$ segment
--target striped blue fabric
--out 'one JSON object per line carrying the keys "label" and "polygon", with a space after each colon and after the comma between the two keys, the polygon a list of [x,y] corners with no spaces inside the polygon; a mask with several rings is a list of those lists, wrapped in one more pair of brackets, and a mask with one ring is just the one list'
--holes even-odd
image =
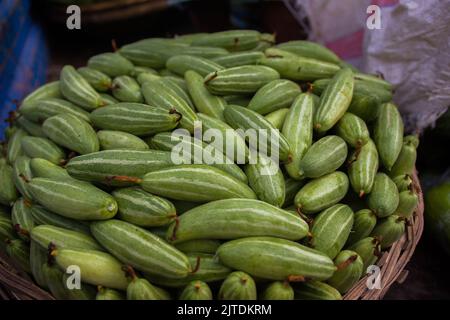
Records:
{"label": "striped blue fabric", "polygon": [[48,63],[48,52],[43,31],[31,18],[30,13],[30,0],[2,0],[0,7],[0,121],[0,139],[4,140],[4,130],[7,125],[5,122],[9,112],[15,109],[17,104],[30,92],[45,82]]}

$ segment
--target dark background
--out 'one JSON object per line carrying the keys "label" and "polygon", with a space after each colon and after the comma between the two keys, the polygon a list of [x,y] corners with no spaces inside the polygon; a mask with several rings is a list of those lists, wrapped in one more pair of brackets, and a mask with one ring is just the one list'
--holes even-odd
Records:
{"label": "dark background", "polygon": [[82,9],[81,30],[68,30],[65,21],[68,15],[62,10],[53,9],[40,5],[40,1],[35,1],[32,9],[36,19],[43,23],[47,35],[51,62],[49,73],[50,80],[58,77],[61,66],[69,63],[77,67],[85,64],[89,57],[98,53],[112,50],[111,41],[115,41],[118,47],[131,42],[150,37],[171,37],[176,35],[200,32],[212,32],[236,28],[230,21],[238,21],[244,24],[246,28],[252,28],[264,32],[275,33],[278,43],[294,39],[303,39],[307,36],[281,1],[257,1],[253,3],[242,5],[231,5],[229,0],[195,0],[152,12],[139,16],[118,21],[95,23],[84,22]]}
{"label": "dark background", "polygon": [[[191,1],[171,8],[161,9],[133,18],[99,24],[83,23],[83,14],[81,30],[68,30],[65,25],[65,14],[61,11],[48,9],[38,1],[33,4],[33,15],[45,26],[50,52],[50,67],[48,73],[48,81],[58,78],[60,68],[65,64],[71,64],[77,67],[84,65],[89,57],[98,53],[112,50],[111,43],[114,39],[118,46],[147,37],[164,37],[197,32],[211,32],[235,28],[237,27],[230,22],[238,20],[247,27],[270,33],[276,33],[278,43],[295,39],[305,39],[306,35],[298,23],[280,1],[263,1],[237,7],[231,6],[229,1],[211,0],[209,1]],[[394,284],[384,299],[450,299],[450,274],[447,268],[450,264],[450,260],[433,241],[432,236],[426,230],[407,268],[409,275],[402,284]],[[448,141],[443,141],[431,132],[426,132],[419,147],[418,172],[426,187],[433,182],[433,176],[437,176],[446,170],[450,161],[445,147],[436,149],[432,147],[438,145],[448,146]],[[434,168],[434,172],[429,172],[424,168]]]}

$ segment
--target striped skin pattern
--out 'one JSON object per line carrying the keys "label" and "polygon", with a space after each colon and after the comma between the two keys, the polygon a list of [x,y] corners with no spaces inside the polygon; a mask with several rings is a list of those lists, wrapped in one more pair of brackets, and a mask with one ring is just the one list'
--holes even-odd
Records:
{"label": "striped skin pattern", "polygon": [[302,40],[293,40],[295,41],[290,41],[277,45],[277,48],[290,52],[302,57],[311,58],[327,62],[339,64],[341,61],[339,57],[332,51],[325,47],[319,44],[310,41]]}
{"label": "striped skin pattern", "polygon": [[60,90],[63,96],[70,101],[88,111],[94,110],[98,107],[102,106],[102,102],[100,96],[84,78],[71,66],[67,65],[61,70],[60,79]]}
{"label": "striped skin pattern", "polygon": [[18,117],[16,120],[16,124],[30,135],[37,137],[43,137],[45,138],[46,136],[42,129],[42,126],[38,123],[33,122],[24,117]]}
{"label": "striped skin pattern", "polygon": [[150,281],[156,284],[174,288],[179,288],[188,285],[191,281],[198,280],[208,283],[222,280],[226,278],[228,274],[230,274],[232,270],[221,263],[220,262],[215,255],[211,254],[195,253],[187,255],[191,266],[198,266],[198,270],[194,273],[189,273],[185,278],[168,278],[167,276],[163,276],[146,273],[143,275]]}
{"label": "striped skin pattern", "polygon": [[124,75],[128,75],[132,73],[134,69],[133,64],[123,56],[117,53],[103,53],[91,57],[88,61],[88,67],[102,72],[106,74],[111,77],[114,77]]}
{"label": "striped skin pattern", "polygon": [[[119,101],[112,96],[108,94],[104,93],[100,93],[100,96],[102,100],[103,105],[105,106],[107,105],[119,103]],[[89,120],[90,122],[90,119]]]}
{"label": "striped skin pattern", "polygon": [[281,207],[285,200],[285,181],[281,170],[276,163],[269,158],[264,158],[259,155],[255,164],[250,163],[245,166],[245,173],[247,176],[250,187],[254,190],[258,198],[259,199],[275,206]]}
{"label": "striped skin pattern", "polygon": [[91,231],[96,240],[104,247],[121,261],[130,265],[141,271],[147,272],[172,278],[185,278],[192,268],[186,255],[181,252],[150,232],[146,230],[123,221],[117,220],[109,220],[102,222],[93,222],[91,225]]}
{"label": "striped skin pattern", "polygon": [[169,201],[163,198],[151,194],[137,187],[129,187],[131,188],[116,189],[112,194],[118,204],[119,209],[118,218],[142,227],[155,227],[167,225],[177,217],[175,206]]}
{"label": "striped skin pattern", "polygon": [[[269,156],[271,155],[272,143],[275,150],[278,150],[280,160],[287,160],[290,155],[290,146],[286,138],[277,130],[261,115],[244,107],[232,105],[228,105],[224,111],[224,115],[226,122],[235,129],[240,129],[244,130],[253,129],[258,133],[258,151],[264,155]],[[261,144],[259,140],[261,140]]]}
{"label": "striped skin pattern", "polygon": [[0,248],[3,249],[6,247],[6,241],[9,239],[13,239],[17,236],[13,228],[11,219],[6,217],[0,217]]}
{"label": "striped skin pattern", "polygon": [[252,30],[227,30],[229,31],[224,31],[206,34],[202,37],[193,40],[191,44],[194,46],[202,46],[221,47],[227,49],[231,51],[239,51],[248,50],[254,48],[258,43],[260,39],[261,35],[258,31]]}
{"label": "striped skin pattern", "polygon": [[109,194],[88,183],[74,180],[60,180],[44,178],[33,178],[28,184],[31,193],[34,199],[40,204],[51,211],[69,218],[80,220],[100,220],[113,218],[117,211],[117,203]]}
{"label": "striped skin pattern", "polygon": [[373,237],[367,237],[360,240],[347,248],[349,250],[355,251],[359,255],[363,261],[363,270],[367,270],[368,267],[376,262],[378,258],[377,256],[381,249],[379,240]]}
{"label": "striped skin pattern", "polygon": [[68,173],[73,177],[81,180],[85,180],[93,182],[100,182],[115,186],[130,186],[129,182],[116,181],[110,178],[116,176],[143,177],[146,173],[172,165],[171,156],[170,152],[157,150],[140,151],[132,150],[106,150],[72,158],[66,166]]}
{"label": "striped skin pattern", "polygon": [[271,283],[270,283],[262,293],[262,295],[258,297],[260,298],[258,299],[265,300],[293,300],[294,298],[294,291],[292,287],[288,282],[284,281],[275,281]]}
{"label": "striped skin pattern", "polygon": [[346,246],[352,245],[362,239],[368,237],[374,228],[377,222],[376,215],[369,209],[362,209],[354,213],[354,220],[351,232],[346,242]]}
{"label": "striped skin pattern", "polygon": [[165,55],[164,51],[170,49],[165,46],[158,45],[154,45],[135,42],[136,43],[127,44],[120,48],[119,54],[138,66],[143,66],[153,68],[161,68],[165,67],[165,63],[167,59]]}
{"label": "striped skin pattern", "polygon": [[30,159],[26,156],[18,156],[14,163],[13,170],[14,175],[13,176],[13,180],[16,187],[20,194],[29,200],[32,200],[33,198],[29,190],[28,181],[33,178],[30,165]]}
{"label": "striped skin pattern", "polygon": [[276,129],[281,130],[284,124],[286,117],[289,112],[290,108],[282,108],[265,115],[266,120],[270,122]]}
{"label": "striped skin pattern", "polygon": [[52,98],[62,98],[62,96],[60,90],[60,81],[54,81],[43,85],[32,92],[26,96],[22,102],[22,106],[23,105],[37,101]]}
{"label": "striped skin pattern", "polygon": [[7,149],[6,157],[9,164],[13,164],[15,162],[16,158],[24,154],[21,146],[21,141],[23,137],[28,136],[28,134],[22,129],[17,129],[10,138],[8,142]]}
{"label": "striped skin pattern", "polygon": [[98,300],[125,300],[125,299],[124,295],[120,291],[113,289],[102,287],[101,286],[97,288],[98,291],[95,299]]}
{"label": "striped skin pattern", "polygon": [[0,190],[0,203],[4,205],[10,205],[18,198],[18,193],[14,184],[14,173],[13,169],[10,165],[6,164],[2,164],[0,167],[0,183],[2,187]]}
{"label": "striped skin pattern", "polygon": [[220,70],[207,75],[204,80],[206,86],[213,94],[220,95],[245,94],[250,94],[255,92],[263,86],[273,80],[281,78],[280,77],[279,73],[273,69],[265,66],[253,65],[251,66],[241,66]]}
{"label": "striped skin pattern", "polygon": [[99,150],[99,142],[95,132],[89,123],[70,114],[61,114],[48,118],[43,124],[43,130],[50,140],[59,145],[82,154],[88,154]]}
{"label": "striped skin pattern", "polygon": [[307,180],[296,180],[289,177],[285,177],[285,201],[282,206],[282,208],[285,208],[291,206],[294,202],[295,196],[304,184],[305,185]]}
{"label": "striped skin pattern", "polygon": [[[211,145],[222,151],[222,153],[228,157],[233,159],[240,164],[248,162],[249,150],[244,139],[238,133],[234,131],[232,127],[224,121],[207,115],[202,113],[197,113],[198,118],[201,123],[202,128],[204,132],[212,129],[220,133],[223,138],[220,144],[216,141],[211,142]],[[228,149],[230,149],[234,152],[230,155]]]}
{"label": "striped skin pattern", "polygon": [[54,164],[47,160],[39,158],[34,158],[30,160],[30,166],[33,177],[51,178],[60,179],[72,179],[65,169],[55,164]]}
{"label": "striped skin pattern", "polygon": [[31,239],[38,244],[44,249],[48,248],[50,244],[54,245],[59,249],[65,248],[76,249],[96,250],[101,251],[105,251],[96,241],[93,237],[87,234],[50,225],[40,225],[33,228],[31,235]]}
{"label": "striped skin pattern", "polygon": [[102,72],[89,67],[82,67],[77,69],[78,73],[96,90],[100,92],[104,92],[109,90],[111,87],[111,79],[109,76]]}
{"label": "striped skin pattern", "polygon": [[102,251],[79,249],[67,249],[57,249],[52,252],[52,255],[55,259],[56,264],[63,270],[65,270],[70,266],[77,265],[80,269],[81,280],[82,282],[98,286],[103,286],[114,289],[125,290],[127,287],[129,282],[123,269],[123,264],[112,255]]}
{"label": "striped skin pattern", "polygon": [[320,102],[315,114],[314,121],[314,128],[320,133],[325,132],[335,125],[347,110],[352,99],[354,85],[353,72],[349,69],[343,69],[336,73],[336,74],[325,89],[320,98]]}
{"label": "striped skin pattern", "polygon": [[371,84],[375,86],[381,87],[386,90],[390,91],[394,90],[392,84],[378,76],[376,76],[369,74],[365,74],[357,72],[354,76],[356,80],[361,80],[367,83],[367,84]]}
{"label": "striped skin pattern", "polygon": [[211,60],[205,58],[186,55],[178,55],[170,58],[166,63],[166,67],[171,71],[183,77],[186,71],[192,70],[197,73],[204,77],[208,74],[225,68]]}
{"label": "striped skin pattern", "polygon": [[394,177],[406,174],[410,175],[414,172],[415,164],[417,157],[417,152],[415,144],[414,146],[414,141],[404,141],[400,152],[395,163],[389,172],[390,177]]}
{"label": "striped skin pattern", "polygon": [[168,90],[172,90],[174,95],[177,95],[186,102],[193,111],[196,111],[189,92],[188,91],[187,83],[184,79],[172,77],[161,77],[160,79],[161,83],[165,85],[167,89]]}
{"label": "striped skin pattern", "polygon": [[114,78],[112,82],[112,94],[116,99],[120,101],[128,102],[143,103],[143,97],[138,82],[129,76],[123,75]]}
{"label": "striped skin pattern", "polygon": [[37,122],[41,122],[52,116],[59,114],[72,114],[76,116],[85,121],[90,122],[89,113],[83,109],[68,101],[58,98],[50,98],[46,99],[40,100],[38,102],[23,104],[22,105],[19,110],[19,113],[31,121]]}
{"label": "striped skin pattern", "polygon": [[106,130],[99,130],[97,133],[101,150],[115,150],[119,149],[134,150],[148,150],[149,146],[143,140],[136,136],[122,131]]}
{"label": "striped skin pattern", "polygon": [[19,198],[14,204],[11,213],[11,218],[12,224],[16,230],[20,238],[25,241],[29,241],[30,237],[30,233],[33,229],[35,227],[35,223],[33,219],[29,205],[23,198]]}
{"label": "striped skin pattern", "polygon": [[197,111],[205,114],[219,119],[224,121],[223,115],[223,111],[227,104],[225,100],[221,97],[215,96],[210,93],[205,86],[203,82],[203,76],[196,72],[191,70],[190,70],[185,73],[185,78],[189,93],[195,105]]}
{"label": "striped skin pattern", "polygon": [[19,239],[14,239],[12,240],[10,239],[6,241],[6,252],[9,257],[18,265],[19,265],[20,269],[28,273],[31,273],[31,268],[29,258],[30,249],[27,243]]}
{"label": "striped skin pattern", "polygon": [[221,56],[211,59],[220,65],[225,68],[229,68],[238,66],[249,65],[256,65],[259,59],[260,59],[265,55],[261,52],[257,51],[245,51],[241,52],[231,53],[225,56]]}
{"label": "striped skin pattern", "polygon": [[95,296],[96,290],[94,286],[84,283],[81,284],[79,289],[69,289],[67,285],[68,280],[70,284],[71,277],[72,276],[66,273],[62,275],[62,283],[64,288],[67,292],[68,298],[66,299],[71,300],[93,300]]}
{"label": "striped skin pattern", "polygon": [[207,283],[198,280],[190,282],[185,288],[184,288],[179,297],[179,300],[212,300],[213,296],[211,290],[207,284]]}
{"label": "striped skin pattern", "polygon": [[369,140],[366,144],[349,156],[349,163],[348,174],[351,186],[356,193],[361,197],[366,194],[369,194],[372,190],[375,177],[379,167],[379,161],[378,152],[376,147],[372,140]]}
{"label": "striped skin pattern", "polygon": [[316,249],[328,255],[332,259],[334,259],[344,246],[353,226],[354,214],[349,206],[341,204],[336,204],[317,215],[312,226],[311,231],[312,235],[311,246]]}
{"label": "striped skin pattern", "polygon": [[317,178],[333,172],[339,168],[346,161],[348,149],[344,140],[338,136],[330,135],[316,141],[307,151],[300,162],[299,167],[299,173],[300,177]]}
{"label": "striped skin pattern", "polygon": [[297,180],[301,179],[299,168],[300,166],[300,162],[307,150],[311,146],[313,139],[313,124],[314,102],[312,95],[307,93],[301,93],[294,101],[287,115],[282,129],[282,133],[286,138],[290,146],[292,156],[291,157],[291,162],[284,165],[289,176]]}
{"label": "striped skin pattern", "polygon": [[247,107],[252,110],[263,115],[265,115],[269,113],[285,107],[290,107],[294,100],[301,92],[299,85],[289,80],[282,79],[278,79],[270,82],[265,85],[257,91],[251,100]]}
{"label": "striped skin pattern", "polygon": [[255,281],[252,278],[252,277],[244,272],[239,271],[235,271],[230,274],[223,282],[220,288],[218,296],[219,300],[257,300],[257,293]]}
{"label": "striped skin pattern", "polygon": [[398,206],[399,202],[399,195],[398,190],[395,184],[385,173],[378,172],[375,177],[373,187],[371,192],[368,196],[367,203],[369,208],[379,217],[386,217],[390,215],[395,211]]}
{"label": "striped skin pattern", "polygon": [[187,47],[180,48],[178,54],[180,54],[196,56],[210,59],[216,57],[223,56],[228,54],[228,51],[225,49],[216,47],[198,46],[185,46]]}
{"label": "striped skin pattern", "polygon": [[[330,278],[336,269],[331,259],[324,254],[318,251],[288,240],[269,237],[249,237],[230,241],[224,244],[218,249],[217,254],[221,262],[234,269],[241,270],[255,277],[261,277],[266,279],[279,280],[286,280],[290,276],[303,276],[311,279],[324,280]],[[246,260],[241,258],[246,256]]]}
{"label": "striped skin pattern", "polygon": [[181,116],[176,113],[172,113],[165,109],[157,107],[152,107],[148,105],[137,103],[122,102],[117,104],[112,105],[101,108],[92,112],[90,116],[92,121],[95,126],[102,129],[122,131],[139,136],[150,135],[159,132],[171,130],[177,126]]}
{"label": "striped skin pattern", "polygon": [[229,199],[211,202],[194,208],[181,215],[177,223],[172,223],[167,232],[167,239],[172,243],[178,243],[195,239],[234,239],[252,236],[271,236],[293,240],[298,240],[306,236],[308,232],[308,226],[304,220],[281,209],[259,200],[243,199]]}
{"label": "striped skin pattern", "polygon": [[145,279],[136,278],[131,281],[126,290],[127,300],[169,300],[170,296],[165,290],[156,287],[149,282]]}
{"label": "striped skin pattern", "polygon": [[391,103],[386,103],[381,105],[375,125],[374,132],[374,141],[377,147],[381,161],[386,169],[390,170],[395,163],[402,149],[404,128],[403,122],[400,114],[396,106]]}
{"label": "striped skin pattern", "polygon": [[245,183],[247,183],[247,177],[240,167],[238,166],[224,155],[223,155],[221,151],[212,145],[209,145],[193,137],[188,136],[180,137],[168,132],[165,132],[154,135],[150,142],[152,149],[167,151],[172,151],[174,147],[182,143],[183,150],[187,150],[187,154],[191,155],[191,163],[205,163],[207,159],[205,155],[214,154],[214,159],[218,159],[217,163],[211,163],[211,165],[226,172]]}
{"label": "striped skin pattern", "polygon": [[391,246],[395,242],[400,239],[400,237],[404,234],[405,230],[406,223],[405,219],[396,215],[392,215],[388,217],[383,219],[382,219],[374,229],[371,234],[372,237],[376,237],[380,239],[380,243],[381,249],[385,249]]}
{"label": "striped skin pattern", "polygon": [[342,297],[338,290],[327,284],[319,281],[307,281],[307,282],[296,284],[294,287],[295,295],[294,293],[295,299],[302,300],[342,300]]}
{"label": "striped skin pattern", "polygon": [[54,143],[48,139],[39,137],[33,137],[29,136],[23,138],[21,142],[24,153],[30,158],[40,158],[45,159],[55,164],[60,164],[63,159],[64,159],[65,155],[64,151],[58,146]]}
{"label": "striped skin pattern", "polygon": [[349,184],[348,178],[346,174],[339,171],[334,172],[316,179],[312,180],[302,187],[295,197],[295,204],[300,211],[307,214],[316,213],[337,203],[345,196],[348,190]]}
{"label": "striped skin pattern", "polygon": [[171,111],[175,110],[177,112],[181,114],[181,118],[180,123],[182,127],[188,130],[193,134],[194,126],[194,122],[198,120],[197,116],[188,104],[188,103],[178,96],[173,90],[167,89],[166,85],[162,82],[157,79],[156,80],[144,82],[141,87],[143,95],[145,100],[149,105],[165,109]]}
{"label": "striped skin pattern", "polygon": [[180,243],[175,245],[176,248],[185,253],[198,253],[215,254],[216,250],[220,246],[222,242],[218,240],[204,239],[194,239],[196,240],[192,240],[184,241]]}
{"label": "striped skin pattern", "polygon": [[406,190],[399,193],[399,204],[397,208],[394,213],[399,216],[401,217],[410,218],[413,214],[419,202],[419,198],[417,193],[413,190]]}
{"label": "striped skin pattern", "polygon": [[328,281],[328,283],[338,290],[342,294],[346,293],[360,278],[363,273],[363,262],[360,256],[356,252],[349,250],[342,250],[337,256],[335,260],[335,264],[339,265],[343,263],[350,263],[342,269],[336,271],[334,275]]}
{"label": "striped skin pattern", "polygon": [[278,72],[282,78],[297,81],[313,81],[317,79],[328,78],[334,76],[340,69],[339,65],[310,58],[301,57],[287,51],[274,48],[269,48],[265,50],[265,56],[259,60],[259,64],[273,68]]}
{"label": "striped skin pattern", "polygon": [[[143,189],[154,194],[171,199],[195,202],[205,202],[223,199],[234,198],[243,198],[256,199],[256,196],[252,189],[241,181],[221,170],[208,165],[197,165],[180,165],[161,169],[145,174],[140,184]],[[183,188],[178,187],[183,184]]]}
{"label": "striped skin pattern", "polygon": [[64,217],[58,214],[53,213],[38,205],[31,205],[31,214],[34,221],[36,225],[51,225],[57,227],[79,232],[89,234],[89,224],[83,221],[76,220]]}
{"label": "striped skin pattern", "polygon": [[47,286],[43,271],[43,264],[47,262],[46,250],[39,246],[36,242],[31,240],[30,243],[30,266],[33,277],[38,285],[44,288],[48,287]]}
{"label": "striped skin pattern", "polygon": [[[368,98],[374,98],[377,103],[382,103],[389,102],[392,98],[392,92],[381,87],[377,85],[374,85],[365,81],[360,80],[356,78],[356,75],[354,75],[354,94],[361,98],[363,97]],[[322,93],[331,81],[329,77],[324,79],[315,80],[312,86],[313,93],[321,95]]]}
{"label": "striped skin pattern", "polygon": [[370,137],[369,131],[365,122],[360,118],[352,113],[346,112],[338,122],[336,126],[336,134],[346,141],[351,147],[355,148],[360,147],[364,145],[369,141]]}
{"label": "striped skin pattern", "polygon": [[69,297],[66,287],[63,285],[62,280],[64,274],[56,264],[50,265],[45,262],[42,266],[42,270],[44,282],[46,286],[52,295],[57,299],[67,300]]}

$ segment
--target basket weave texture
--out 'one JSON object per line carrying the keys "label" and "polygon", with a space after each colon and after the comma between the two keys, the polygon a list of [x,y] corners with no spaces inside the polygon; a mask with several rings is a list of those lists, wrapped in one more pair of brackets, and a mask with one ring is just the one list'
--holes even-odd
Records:
{"label": "basket weave texture", "polygon": [[[424,223],[424,207],[423,196],[418,177],[416,172],[413,176],[414,187],[419,195],[419,203],[413,216],[409,221],[404,235],[386,251],[381,256],[377,263],[379,267],[379,288],[369,289],[367,283],[373,275],[367,275],[360,280],[352,289],[343,296],[343,300],[378,300],[383,298],[393,283],[397,282],[403,282],[409,272],[405,268],[412,256],[422,234]],[[0,300],[54,300],[53,296],[36,285],[31,278],[9,259],[4,252],[0,251]]]}

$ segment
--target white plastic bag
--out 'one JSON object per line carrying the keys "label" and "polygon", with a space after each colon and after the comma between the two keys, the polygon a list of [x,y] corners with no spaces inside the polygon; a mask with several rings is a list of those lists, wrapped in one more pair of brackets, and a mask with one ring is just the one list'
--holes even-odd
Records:
{"label": "white plastic bag", "polygon": [[[324,44],[344,59],[368,73],[380,73],[395,86],[394,102],[399,106],[409,131],[421,131],[428,126],[433,125],[435,121],[450,105],[450,0],[341,0],[337,1],[321,0],[285,0],[285,4],[299,21],[303,21],[305,12],[310,22],[310,39]],[[380,29],[368,29],[367,20],[374,12],[366,10],[372,5],[378,6],[380,15]]]}

